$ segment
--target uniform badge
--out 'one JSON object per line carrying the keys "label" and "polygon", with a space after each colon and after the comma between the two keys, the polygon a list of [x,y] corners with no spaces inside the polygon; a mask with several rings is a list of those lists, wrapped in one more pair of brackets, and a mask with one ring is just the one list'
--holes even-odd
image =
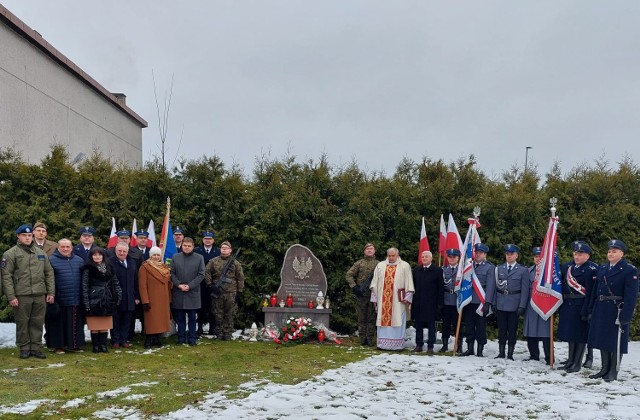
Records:
{"label": "uniform badge", "polygon": [[4,259],[0,260],[0,268],[5,268],[6,266],[7,259],[6,258],[2,258]]}
{"label": "uniform badge", "polygon": [[38,260],[45,260],[45,255],[37,255]]}

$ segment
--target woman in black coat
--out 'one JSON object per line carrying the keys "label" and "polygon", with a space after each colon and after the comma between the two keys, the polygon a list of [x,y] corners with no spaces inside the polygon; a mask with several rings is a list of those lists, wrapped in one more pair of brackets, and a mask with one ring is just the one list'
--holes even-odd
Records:
{"label": "woman in black coat", "polygon": [[422,264],[413,269],[413,279],[415,291],[411,308],[411,314],[412,318],[415,322],[416,334],[416,346],[413,351],[418,352],[422,352],[424,343],[423,329],[428,328],[427,353],[433,355],[433,349],[436,339],[436,330],[435,323],[438,317],[439,307],[443,307],[443,272],[441,268],[432,263],[433,254],[429,251],[424,251],[421,256]]}
{"label": "woman in black coat", "polygon": [[112,315],[116,310],[122,298],[122,293],[119,282],[107,258],[106,253],[102,248],[93,248],[82,271],[82,288],[83,304],[86,311],[86,319],[88,327],[91,332],[94,353],[107,352],[107,340],[108,330],[113,327]]}

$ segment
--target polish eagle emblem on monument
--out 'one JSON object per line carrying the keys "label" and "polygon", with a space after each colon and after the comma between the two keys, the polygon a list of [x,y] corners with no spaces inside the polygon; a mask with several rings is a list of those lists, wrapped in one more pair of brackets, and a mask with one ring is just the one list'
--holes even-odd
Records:
{"label": "polish eagle emblem on monument", "polygon": [[300,279],[304,279],[309,277],[308,274],[311,270],[313,265],[311,258],[309,257],[305,260],[303,257],[299,260],[296,256],[291,264],[293,268],[296,273],[296,277]]}

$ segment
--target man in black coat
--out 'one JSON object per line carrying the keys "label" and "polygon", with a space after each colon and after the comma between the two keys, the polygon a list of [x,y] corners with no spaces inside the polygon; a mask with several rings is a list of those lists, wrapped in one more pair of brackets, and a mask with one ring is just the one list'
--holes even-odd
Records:
{"label": "man in black coat", "polygon": [[433,257],[431,251],[424,251],[421,255],[421,264],[413,269],[413,279],[415,290],[411,310],[411,317],[415,321],[416,335],[416,346],[412,352],[423,352],[424,340],[423,330],[426,326],[428,330],[427,349],[427,354],[434,354],[433,350],[436,339],[436,329],[435,322],[438,316],[438,308],[443,306],[443,273],[441,268],[432,264]]}
{"label": "man in black coat", "polygon": [[135,307],[140,301],[138,286],[138,267],[136,263],[132,258],[128,256],[129,246],[123,242],[119,242],[115,248],[115,257],[109,257],[110,262],[118,279],[122,292],[122,298],[117,311],[113,316],[113,328],[111,331],[111,342],[114,349],[123,347],[127,348],[131,347],[129,340],[128,342],[130,326],[133,321],[133,315]]}
{"label": "man in black coat", "polygon": [[[212,311],[211,298],[211,289],[207,286],[205,281],[203,280],[201,284],[201,307],[198,311],[197,321],[198,325],[196,334],[197,338],[204,334],[204,324],[209,324],[209,335],[213,334],[214,328],[214,319]],[[205,267],[211,259],[220,255],[220,248],[215,245],[215,234],[211,231],[204,231],[202,234],[202,246],[196,248],[194,252],[203,256]]]}

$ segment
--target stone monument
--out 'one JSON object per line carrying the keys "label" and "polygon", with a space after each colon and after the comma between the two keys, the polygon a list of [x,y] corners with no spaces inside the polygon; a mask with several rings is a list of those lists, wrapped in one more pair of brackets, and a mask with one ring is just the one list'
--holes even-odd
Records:
{"label": "stone monument", "polygon": [[[315,309],[318,293],[322,291],[322,296],[326,296],[327,286],[327,279],[320,261],[311,250],[301,244],[296,244],[289,247],[285,255],[280,275],[281,283],[277,293],[278,301],[285,300],[290,293],[293,298],[293,307],[289,308],[271,307],[262,308],[265,313],[265,325],[273,321],[278,327],[285,324],[289,317],[307,317],[322,323],[329,328],[329,316],[332,309]],[[313,301],[314,308],[308,308],[308,301]]]}

